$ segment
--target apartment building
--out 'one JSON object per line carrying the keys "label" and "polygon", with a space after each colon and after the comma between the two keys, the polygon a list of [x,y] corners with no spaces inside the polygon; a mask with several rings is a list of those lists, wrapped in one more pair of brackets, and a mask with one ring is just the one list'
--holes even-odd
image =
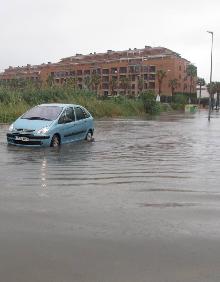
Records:
{"label": "apartment building", "polygon": [[74,86],[83,89],[89,88],[97,91],[99,95],[130,95],[135,96],[145,90],[151,89],[158,93],[159,87],[156,74],[159,69],[167,72],[161,87],[161,94],[169,96],[173,94],[172,93],[169,83],[170,80],[177,79],[177,86],[174,92],[189,93],[191,87],[191,92],[196,92],[196,77],[192,85],[186,72],[187,66],[191,63],[182,57],[177,53],[163,47],[154,47],[146,46],[142,49],[135,48],[123,51],[117,51],[109,50],[105,53],[91,53],[87,55],[77,54],[74,56],[64,58],[56,63],[50,63],[34,66],[29,65],[22,67],[10,67],[1,74],[0,79],[8,81],[17,78],[29,79],[33,81],[40,81],[46,84],[50,79],[54,84],[62,86],[63,84],[71,82]]}

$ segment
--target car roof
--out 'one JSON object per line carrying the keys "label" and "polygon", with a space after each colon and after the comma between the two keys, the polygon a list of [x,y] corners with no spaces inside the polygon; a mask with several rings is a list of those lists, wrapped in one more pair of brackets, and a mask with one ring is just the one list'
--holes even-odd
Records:
{"label": "car roof", "polygon": [[56,103],[44,103],[46,104],[41,104],[37,106],[53,106],[60,107],[75,106],[80,106],[81,108],[81,105],[74,104],[70,104]]}

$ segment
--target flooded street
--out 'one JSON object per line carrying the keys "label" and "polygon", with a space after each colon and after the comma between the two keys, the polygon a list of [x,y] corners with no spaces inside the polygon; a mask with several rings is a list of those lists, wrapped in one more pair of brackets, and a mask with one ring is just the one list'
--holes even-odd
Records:
{"label": "flooded street", "polygon": [[220,113],[214,113],[210,123],[208,123],[206,110],[193,114],[166,114],[151,120],[121,119],[96,121],[95,142],[90,143],[86,142],[64,145],[59,149],[49,148],[45,149],[19,148],[6,145],[6,136],[7,126],[1,125],[0,130],[0,267],[1,281],[8,282],[125,282],[195,282],[220,282]]}

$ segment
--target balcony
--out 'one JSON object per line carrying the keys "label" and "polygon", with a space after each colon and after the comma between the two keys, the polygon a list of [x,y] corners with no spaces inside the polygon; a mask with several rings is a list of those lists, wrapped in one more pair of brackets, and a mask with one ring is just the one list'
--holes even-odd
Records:
{"label": "balcony", "polygon": [[134,66],[130,66],[129,69],[129,73],[140,73],[141,71],[141,66],[140,65],[136,65]]}

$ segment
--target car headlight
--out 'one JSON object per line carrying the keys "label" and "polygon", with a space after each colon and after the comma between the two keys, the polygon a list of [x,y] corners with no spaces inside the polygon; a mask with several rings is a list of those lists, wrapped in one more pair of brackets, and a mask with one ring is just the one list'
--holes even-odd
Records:
{"label": "car headlight", "polygon": [[49,128],[47,127],[45,127],[40,129],[35,133],[40,134],[44,134],[48,132],[49,130]]}
{"label": "car headlight", "polygon": [[10,130],[10,132],[14,130],[14,124],[11,124],[8,129],[9,132]]}

